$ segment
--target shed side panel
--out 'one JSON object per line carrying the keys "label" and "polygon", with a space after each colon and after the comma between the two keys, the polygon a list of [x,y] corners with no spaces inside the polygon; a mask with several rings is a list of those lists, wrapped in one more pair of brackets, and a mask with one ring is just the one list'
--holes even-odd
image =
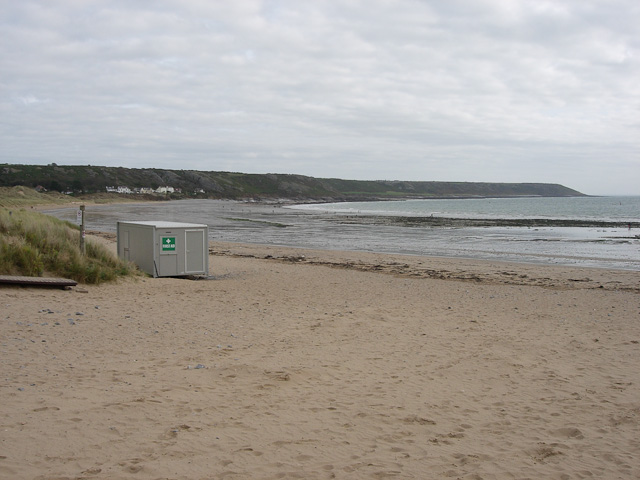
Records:
{"label": "shed side panel", "polygon": [[131,224],[121,224],[120,227],[123,231],[128,231],[129,241],[129,260],[138,265],[139,269],[151,275],[155,276],[154,259],[154,228],[151,226],[147,226]]}

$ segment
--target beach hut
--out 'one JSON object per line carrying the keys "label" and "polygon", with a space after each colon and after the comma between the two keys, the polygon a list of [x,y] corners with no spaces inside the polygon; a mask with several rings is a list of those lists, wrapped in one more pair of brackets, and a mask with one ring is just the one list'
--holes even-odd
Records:
{"label": "beach hut", "polygon": [[155,277],[166,277],[196,275],[208,275],[208,225],[198,224],[158,221],[117,221],[117,244],[118,256],[123,259],[132,261],[143,271]]}

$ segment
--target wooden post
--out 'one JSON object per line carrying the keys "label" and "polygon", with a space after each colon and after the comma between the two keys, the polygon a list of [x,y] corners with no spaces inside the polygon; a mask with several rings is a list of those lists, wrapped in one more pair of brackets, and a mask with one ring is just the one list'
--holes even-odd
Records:
{"label": "wooden post", "polygon": [[86,251],[85,242],[85,205],[81,205],[80,207],[81,215],[80,236],[80,248],[82,255],[85,255]]}

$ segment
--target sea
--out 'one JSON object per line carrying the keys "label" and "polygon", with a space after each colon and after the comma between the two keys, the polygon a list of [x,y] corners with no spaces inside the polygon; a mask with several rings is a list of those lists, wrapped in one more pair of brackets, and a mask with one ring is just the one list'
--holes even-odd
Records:
{"label": "sea", "polygon": [[[299,248],[342,250],[464,258],[525,263],[618,269],[640,271],[640,196],[626,197],[509,198],[443,199],[302,204],[247,202],[224,200],[187,200],[124,204],[90,205],[85,208],[86,229],[115,232],[119,221],[160,220],[207,224],[211,241],[219,241],[288,246]],[[522,225],[498,226],[456,226],[434,227],[429,224],[375,221],[389,216],[394,217],[436,217],[462,219],[508,219],[523,220]],[[77,207],[49,210],[44,213],[75,222]],[[554,219],[554,226],[527,226],[528,219]],[[571,226],[572,220],[589,220],[592,226]]]}

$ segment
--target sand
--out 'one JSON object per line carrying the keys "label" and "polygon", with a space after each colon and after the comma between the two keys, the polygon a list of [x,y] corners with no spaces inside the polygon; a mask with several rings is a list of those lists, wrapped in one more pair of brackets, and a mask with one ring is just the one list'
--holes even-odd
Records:
{"label": "sand", "polygon": [[102,286],[78,286],[68,290],[0,286],[0,479],[184,479],[371,478],[559,479],[640,477],[640,285],[637,272],[583,269],[345,252],[328,252],[232,244],[213,244],[210,280],[140,278]]}

